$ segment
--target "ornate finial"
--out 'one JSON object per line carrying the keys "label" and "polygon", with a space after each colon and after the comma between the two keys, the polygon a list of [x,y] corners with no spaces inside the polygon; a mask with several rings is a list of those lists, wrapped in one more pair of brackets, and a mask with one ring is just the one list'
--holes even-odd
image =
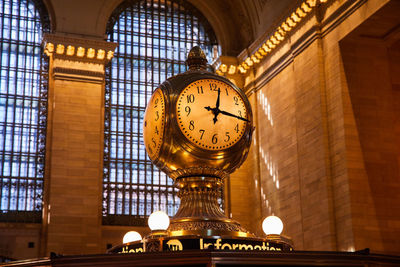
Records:
{"label": "ornate finial", "polygon": [[197,69],[203,69],[203,70],[207,68],[207,60],[205,55],[202,49],[198,46],[194,46],[190,51],[187,58],[186,63],[190,70]]}

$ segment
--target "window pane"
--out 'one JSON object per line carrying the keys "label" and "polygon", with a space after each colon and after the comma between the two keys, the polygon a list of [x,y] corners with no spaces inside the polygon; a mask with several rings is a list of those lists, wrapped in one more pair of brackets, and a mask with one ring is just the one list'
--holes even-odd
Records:
{"label": "window pane", "polygon": [[44,74],[48,62],[43,58],[41,46],[43,27],[39,11],[32,1],[24,0],[2,0],[0,4],[0,19],[1,23],[0,37],[2,41],[0,45],[0,221],[14,221],[37,222],[41,220],[42,198],[44,169],[46,121],[47,111],[47,81]]}
{"label": "window pane", "polygon": [[[197,45],[201,46],[211,63],[213,46],[216,45],[214,34],[211,30],[207,32],[203,29],[212,29],[204,17],[189,3],[181,1],[159,0],[138,1],[122,10],[117,9],[110,21],[115,21],[114,25],[109,25],[108,40],[119,44],[112,62],[106,70],[105,134],[103,212],[103,224],[139,224],[155,210],[162,210],[173,216],[179,206],[179,199],[176,195],[177,191],[173,186],[173,181],[163,173],[153,166],[145,151],[142,133],[142,125],[145,108],[155,88],[169,77],[177,74],[186,71],[185,63],[186,57],[191,47]],[[121,221],[109,219],[117,214]],[[121,219],[124,215],[137,220]],[[194,33],[200,31],[199,38],[194,38]],[[201,30],[194,28],[202,24]],[[195,26],[192,21],[197,21]]]}

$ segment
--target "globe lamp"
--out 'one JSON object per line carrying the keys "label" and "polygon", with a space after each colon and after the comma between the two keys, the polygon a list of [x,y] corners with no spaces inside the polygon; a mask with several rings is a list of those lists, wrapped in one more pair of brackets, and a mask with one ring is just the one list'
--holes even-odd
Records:
{"label": "globe lamp", "polygon": [[123,238],[123,243],[129,243],[142,240],[142,238],[140,234],[138,232],[134,231],[130,231],[126,233]]}
{"label": "globe lamp", "polygon": [[283,224],[280,218],[276,216],[267,216],[269,217],[265,218],[262,224],[262,228],[264,232],[267,236],[270,235],[280,235],[282,232],[283,228]]}
{"label": "globe lamp", "polygon": [[149,228],[153,231],[166,230],[168,229],[170,221],[168,216],[165,212],[161,211],[155,211],[149,216],[148,223]]}

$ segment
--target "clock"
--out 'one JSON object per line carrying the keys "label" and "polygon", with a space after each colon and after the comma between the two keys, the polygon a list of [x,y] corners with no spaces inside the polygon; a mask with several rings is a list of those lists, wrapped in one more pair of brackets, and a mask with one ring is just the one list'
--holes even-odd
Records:
{"label": "clock", "polygon": [[144,117],[143,130],[145,148],[150,159],[159,169],[175,180],[181,177],[198,176],[217,177],[224,179],[237,168],[241,165],[247,156],[251,142],[252,130],[253,132],[251,106],[244,92],[230,81],[207,70],[206,61],[203,51],[196,46],[191,51],[186,62],[189,67],[188,71],[169,78],[157,87],[148,103]]}
{"label": "clock", "polygon": [[250,122],[247,117],[248,111],[241,94],[228,83],[215,79],[201,79],[187,85],[179,95],[176,104],[176,115],[179,128],[185,137],[196,146],[203,149],[214,151],[223,150],[231,147],[237,143],[244,134],[247,124]]}
{"label": "clock", "polygon": [[172,76],[158,86],[154,92],[147,106],[143,123],[145,148],[152,163],[174,180],[174,186],[179,189],[180,205],[168,229],[170,236],[222,236],[227,234],[239,237],[247,237],[251,236],[240,224],[227,217],[219,206],[218,198],[221,194],[225,179],[241,165],[247,157],[254,128],[251,107],[247,98],[243,91],[226,78],[217,75],[207,70],[207,61],[203,51],[197,46],[192,48],[186,61],[189,71]]}
{"label": "clock", "polygon": [[161,89],[157,88],[153,94],[146,108],[144,118],[143,131],[144,143],[148,154],[150,159],[153,160],[157,159],[160,152],[161,146],[163,141],[165,124],[165,102],[164,95]]}

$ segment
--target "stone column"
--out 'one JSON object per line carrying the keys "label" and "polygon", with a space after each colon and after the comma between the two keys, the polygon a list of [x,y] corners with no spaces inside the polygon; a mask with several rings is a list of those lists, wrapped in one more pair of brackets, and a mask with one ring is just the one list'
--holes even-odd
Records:
{"label": "stone column", "polygon": [[102,169],[104,110],[104,82],[105,64],[112,58],[116,44],[103,41],[77,38],[50,34],[44,36],[45,53],[50,57],[49,72],[48,128],[47,137],[47,154],[41,254],[47,257],[51,251],[60,254],[73,254],[80,253],[85,254],[105,252],[106,248],[100,247],[101,241],[102,183]]}

